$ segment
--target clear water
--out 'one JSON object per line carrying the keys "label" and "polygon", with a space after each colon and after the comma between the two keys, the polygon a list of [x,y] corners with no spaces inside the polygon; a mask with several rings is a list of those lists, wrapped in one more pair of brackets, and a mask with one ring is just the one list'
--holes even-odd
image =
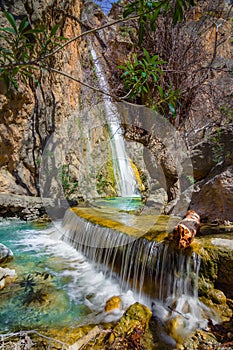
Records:
{"label": "clear water", "polygon": [[[14,259],[4,266],[16,270],[18,277],[12,285],[0,291],[0,333],[19,330],[32,329],[44,329],[62,327],[76,327],[84,324],[115,320],[120,318],[126,308],[135,301],[132,292],[128,291],[122,295],[117,282],[107,280],[101,272],[97,273],[84,256],[73,248],[56,238],[58,231],[51,227],[44,228],[36,227],[26,223],[14,221],[2,221],[0,225],[0,242],[9,247],[14,252]],[[105,303],[112,295],[121,295],[122,299],[122,309],[108,314],[104,310]],[[32,286],[24,286],[27,280],[34,282]],[[29,298],[37,293],[38,298]]]}
{"label": "clear water", "polygon": [[[123,293],[119,284],[114,278],[110,279],[99,270],[94,269],[93,265],[82,254],[60,239],[63,229],[58,221],[55,226],[44,228],[17,221],[1,221],[0,226],[0,242],[9,247],[14,252],[14,259],[6,264],[7,267],[16,270],[18,277],[12,285],[0,291],[0,334],[7,333],[14,331],[33,329],[42,332],[66,327],[75,329],[82,325],[115,321],[121,317],[125,309],[139,299],[136,293],[132,293],[130,286],[125,286]],[[176,329],[176,333],[181,338],[186,336],[197,327],[205,328],[208,318],[213,317],[209,309],[199,302],[196,294],[188,291],[187,282],[181,278],[174,279],[183,283],[176,288],[179,292],[179,296],[174,296],[172,292],[164,301],[154,298],[153,311],[156,318],[165,325],[183,315]],[[126,267],[135,262],[134,275],[135,281],[143,281],[144,267],[139,273],[139,265],[135,263],[145,256],[154,267],[155,263],[150,255],[153,249],[147,252],[144,245],[139,246],[135,245],[137,257],[132,254],[132,250],[126,250],[122,258],[122,279],[127,280]],[[171,264],[167,259],[167,254],[159,254],[161,277],[152,283],[152,293],[157,283],[163,295],[163,285],[171,283],[165,277],[165,265],[170,268]],[[106,302],[109,298],[117,295],[121,297],[122,304],[120,309],[116,309],[109,313],[104,310]],[[162,343],[176,344],[164,327],[161,336]],[[142,297],[141,302],[151,307],[151,298],[147,300]],[[175,312],[171,314],[171,306],[175,308]],[[185,264],[181,263],[181,269],[181,273]],[[83,231],[86,235],[90,228]],[[38,296],[32,300],[31,295]]]}
{"label": "clear water", "polygon": [[108,198],[98,199],[94,201],[94,204],[101,207],[114,208],[125,211],[132,211],[140,209],[143,205],[142,200],[141,202],[141,197],[112,197]]}

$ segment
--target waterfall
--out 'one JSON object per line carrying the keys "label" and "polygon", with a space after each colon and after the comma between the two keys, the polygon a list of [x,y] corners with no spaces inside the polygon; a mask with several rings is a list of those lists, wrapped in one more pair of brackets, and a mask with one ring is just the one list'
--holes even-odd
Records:
{"label": "waterfall", "polygon": [[[119,115],[117,109],[111,100],[108,96],[103,96],[106,114],[106,115],[110,131],[110,143],[112,156],[113,168],[117,189],[118,196],[127,197],[133,197],[138,196],[137,183],[135,177],[134,172],[131,166],[127,155],[120,125],[119,120]],[[109,92],[109,87],[100,62],[95,51],[92,46],[91,52],[94,62],[95,69],[100,89]]]}
{"label": "waterfall", "polygon": [[[214,313],[198,299],[198,275],[201,261],[199,256],[195,252],[179,250],[174,247],[173,242],[169,241],[158,242],[141,237],[137,238],[107,227],[102,227],[77,216],[72,210],[67,210],[63,223],[64,233],[62,239],[84,254],[88,259],[92,261],[97,271],[101,271],[107,277],[111,279],[117,279],[123,292],[130,290],[137,294],[137,300],[152,308],[154,315],[159,325],[165,325],[161,331],[162,341],[174,345],[174,339],[179,341],[185,337],[198,327],[206,328],[209,317],[215,319]],[[175,328],[175,335],[169,336],[171,333],[170,328]]]}
{"label": "waterfall", "polygon": [[175,297],[185,294],[190,296],[197,297],[197,278],[200,265],[200,257],[195,253],[188,255],[183,251],[174,249],[169,242],[162,242],[150,241],[142,237],[137,239],[134,237],[110,228],[99,226],[79,217],[73,212],[68,210],[64,218],[63,222],[65,233],[62,239],[82,253],[95,264],[97,269],[103,271],[110,277],[114,275],[118,276],[123,289],[132,289],[138,292],[140,296],[145,295],[151,299],[155,298],[164,301],[170,296]]}

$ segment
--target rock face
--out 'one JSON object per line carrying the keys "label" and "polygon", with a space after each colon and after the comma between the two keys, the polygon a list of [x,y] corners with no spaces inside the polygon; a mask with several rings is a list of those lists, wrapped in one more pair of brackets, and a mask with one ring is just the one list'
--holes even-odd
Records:
{"label": "rock face", "polygon": [[[7,95],[3,86],[1,86],[0,93],[0,108],[1,112],[0,133],[0,191],[6,193],[22,194],[35,196],[39,194],[38,179],[41,155],[47,139],[53,132],[64,120],[76,110],[79,93],[80,89],[80,85],[60,75],[54,75],[46,72],[42,72],[40,85],[36,86],[32,84],[27,86],[21,83],[18,91],[11,90]],[[49,29],[56,23],[59,25],[59,35],[70,38],[80,33],[80,26],[76,21],[71,19],[68,15],[80,16],[81,1],[68,1],[65,3],[57,5],[56,0],[35,2],[25,1],[18,1],[4,2],[3,9],[9,11],[19,19],[27,15],[32,25],[38,25],[42,24]],[[68,73],[74,69],[79,75],[80,67],[80,52],[78,42],[74,42],[64,51],[57,54],[54,60],[50,62],[51,66],[60,70],[64,70]],[[3,14],[1,11],[0,21],[1,25],[5,25]],[[67,11],[65,16],[62,11]]]}
{"label": "rock face", "polygon": [[24,220],[34,220],[45,215],[45,205],[49,206],[53,206],[54,202],[49,199],[43,199],[43,203],[40,197],[33,197],[24,195],[20,195],[8,194],[0,193],[0,215],[3,217],[17,217]]}
{"label": "rock face", "polygon": [[178,200],[178,204],[174,201],[169,203],[166,209],[167,214],[173,212],[173,214],[182,216],[184,215],[183,208],[188,207],[198,212],[201,217],[201,221],[216,221],[222,223],[225,221],[233,221],[233,157],[232,153],[233,141],[233,131],[232,124],[229,124],[218,130],[220,132],[211,134],[209,140],[200,143],[194,147],[191,153],[191,157],[193,168],[194,179],[198,181],[181,194]]}
{"label": "rock face", "polygon": [[[231,272],[233,267],[233,257],[232,240],[227,239],[225,238],[208,238],[208,228],[206,237],[200,237],[198,240],[201,248],[199,252],[202,258],[199,277],[199,293],[198,293],[200,300],[217,312],[221,320],[226,321],[230,321],[232,316],[232,302],[233,294],[232,290],[233,282],[233,277]],[[214,233],[210,233],[210,237],[214,237]]]}
{"label": "rock face", "polygon": [[215,132],[209,135],[208,139],[201,142],[197,144],[192,148],[191,153],[191,158],[193,166],[193,173],[194,179],[198,181],[203,179],[207,177],[212,169],[216,166],[216,164],[222,161],[230,155],[232,151],[233,147],[233,127],[232,123],[220,128]]}
{"label": "rock face", "polygon": [[198,212],[202,219],[203,220],[213,221],[218,220],[222,223],[224,220],[233,221],[233,165],[226,167],[223,171],[216,174],[210,174],[208,178],[201,184],[200,191],[194,192],[191,203],[191,207]]}
{"label": "rock face", "polygon": [[233,157],[232,153],[233,141],[233,129],[232,124],[229,124],[224,127],[219,129],[218,133],[214,133],[210,136],[210,140],[201,143],[194,148],[192,159],[194,167],[194,177],[197,179],[202,179],[202,181],[198,182],[194,185],[194,192],[192,197],[191,206],[195,211],[196,209],[203,220],[212,221],[217,220],[221,222],[226,221],[233,221]]}

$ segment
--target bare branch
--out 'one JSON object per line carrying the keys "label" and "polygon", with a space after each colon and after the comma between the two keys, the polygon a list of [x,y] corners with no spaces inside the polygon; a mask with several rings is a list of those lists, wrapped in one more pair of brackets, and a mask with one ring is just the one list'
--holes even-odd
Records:
{"label": "bare branch", "polygon": [[57,48],[53,51],[44,56],[39,58],[40,61],[45,59],[53,55],[67,46],[71,43],[89,34],[94,33],[98,31],[109,27],[119,23],[123,23],[128,21],[137,19],[142,15],[138,15],[136,16],[132,16],[127,18],[115,20],[116,21],[112,21],[101,26],[96,28],[92,28],[74,37],[67,41],[62,45]]}
{"label": "bare branch", "polygon": [[76,78],[71,75],[67,73],[56,69],[51,67],[38,64],[35,64],[35,66],[40,67],[38,68],[43,69],[54,72],[61,75],[66,77],[96,92],[98,92],[110,97],[115,100],[118,101],[123,101],[128,98],[128,97],[132,91],[131,89],[125,96],[119,97],[110,93],[107,91],[97,88],[86,83],[77,78]]}

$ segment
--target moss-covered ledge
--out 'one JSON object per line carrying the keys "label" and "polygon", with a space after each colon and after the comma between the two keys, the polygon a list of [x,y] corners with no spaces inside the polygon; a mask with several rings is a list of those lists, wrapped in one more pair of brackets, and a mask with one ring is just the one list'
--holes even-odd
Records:
{"label": "moss-covered ledge", "polygon": [[228,228],[229,231],[224,233],[216,228],[214,234],[210,227],[209,235],[201,236],[196,238],[192,248],[202,257],[199,275],[199,296],[202,301],[209,306],[217,311],[222,320],[228,320],[232,318],[233,300],[233,241],[231,229]]}
{"label": "moss-covered ledge", "polygon": [[154,240],[158,242],[163,240],[168,237],[172,227],[174,227],[180,219],[179,217],[172,217],[168,215],[143,215],[131,213],[124,211],[120,211],[116,209],[111,208],[110,210],[106,208],[104,210],[93,207],[74,207],[69,209],[80,217],[94,224],[109,228],[126,234],[138,238],[143,237],[148,240]]}
{"label": "moss-covered ledge", "polygon": [[[201,256],[201,262],[199,276],[199,286],[198,295],[202,302],[216,310],[222,320],[226,321],[230,320],[232,316],[233,296],[233,235],[233,227],[202,226],[201,230],[188,250],[190,255],[192,251]],[[70,210],[79,217],[94,224],[93,225],[101,226],[113,230],[116,234],[119,232],[131,236],[145,242],[144,249],[151,242],[160,242],[170,240],[172,229],[181,218],[164,215],[157,216],[149,215],[139,215],[117,210],[102,209],[91,207],[77,207]],[[147,291],[153,287],[150,285],[147,287],[143,286],[143,291]],[[143,263],[141,254],[138,258],[139,264]],[[122,255],[121,247],[117,254]],[[119,258],[119,264],[121,259]]]}

